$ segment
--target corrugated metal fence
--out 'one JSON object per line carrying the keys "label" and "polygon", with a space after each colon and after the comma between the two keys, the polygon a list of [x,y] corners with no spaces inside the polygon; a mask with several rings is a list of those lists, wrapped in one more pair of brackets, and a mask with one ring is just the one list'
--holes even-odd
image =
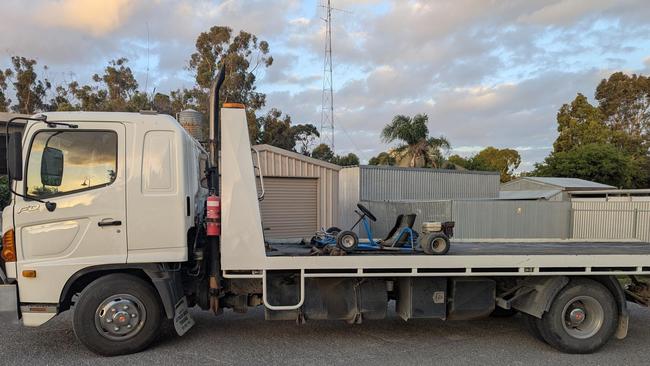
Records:
{"label": "corrugated metal fence", "polygon": [[[451,201],[413,202],[387,202],[365,201],[361,203],[367,207],[377,218],[377,222],[371,222],[371,226],[374,238],[384,238],[393,226],[398,215],[405,214],[415,213],[417,216],[414,228],[418,229],[424,221],[437,221],[441,222],[450,220],[452,212],[452,206]],[[357,233],[361,233],[357,227]]]}
{"label": "corrugated metal fence", "polygon": [[393,225],[398,213],[414,213],[418,215],[414,228],[418,231],[423,221],[443,221],[452,220],[456,222],[455,237],[461,239],[583,239],[600,240],[607,239],[630,240],[636,239],[650,242],[650,202],[572,202],[522,201],[442,201],[420,202],[388,202],[367,201],[363,202],[379,220],[371,225],[375,237],[384,237]]}
{"label": "corrugated metal fence", "polygon": [[372,224],[373,233],[375,237],[384,237],[392,226],[397,215],[401,213],[414,213],[418,215],[415,225],[416,231],[424,221],[445,221],[450,220],[456,222],[455,237],[462,239],[508,238],[561,238],[566,239],[570,233],[570,213],[571,205],[567,202],[511,201],[445,201],[423,202],[362,202],[377,216],[378,221]]}
{"label": "corrugated metal fence", "polygon": [[521,201],[453,201],[452,212],[453,220],[457,222],[458,229],[456,238],[467,239],[492,238],[557,238],[566,239],[570,234],[569,226],[571,206],[569,202]]}
{"label": "corrugated metal fence", "polygon": [[620,202],[573,202],[572,206],[573,214],[573,219],[572,236],[575,238],[590,239],[598,238],[609,239],[637,239],[650,242],[650,202]]}

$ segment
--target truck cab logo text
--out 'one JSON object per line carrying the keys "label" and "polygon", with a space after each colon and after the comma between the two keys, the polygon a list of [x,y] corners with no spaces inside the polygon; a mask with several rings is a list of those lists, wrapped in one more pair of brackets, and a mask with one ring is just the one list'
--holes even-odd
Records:
{"label": "truck cab logo text", "polygon": [[22,214],[20,213],[27,212],[38,211],[40,207],[40,205],[36,204],[38,205],[30,205],[20,208],[17,214]]}

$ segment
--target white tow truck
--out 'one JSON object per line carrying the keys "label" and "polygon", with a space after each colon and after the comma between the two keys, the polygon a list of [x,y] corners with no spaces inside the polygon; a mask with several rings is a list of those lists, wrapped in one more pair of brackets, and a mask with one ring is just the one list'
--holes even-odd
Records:
{"label": "white tow truck", "polygon": [[[9,133],[6,162],[12,193],[12,203],[3,210],[0,273],[0,316],[21,320],[25,326],[39,326],[66,310],[73,309],[73,328],[79,340],[99,355],[117,355],[141,351],[153,343],[163,322],[170,321],[182,336],[194,323],[187,309],[195,306],[221,314],[225,308],[242,313],[249,307],[264,306],[266,319],[299,321],[333,319],[354,323],[387,317],[389,301],[395,301],[397,314],[405,320],[419,318],[463,320],[485,317],[496,311],[522,313],[535,336],[559,350],[572,353],[595,352],[612,338],[625,338],[628,324],[627,300],[647,305],[650,291],[636,276],[650,274],[650,243],[577,243],[571,242],[509,243],[453,243],[447,255],[430,255],[419,252],[362,251],[339,255],[315,254],[310,245],[302,243],[270,244],[265,242],[244,106],[226,102],[217,114],[219,81],[214,84],[212,102],[210,154],[171,117],[150,112],[130,113],[57,112],[38,115],[28,120],[23,133]],[[632,279],[625,287],[618,278]]]}

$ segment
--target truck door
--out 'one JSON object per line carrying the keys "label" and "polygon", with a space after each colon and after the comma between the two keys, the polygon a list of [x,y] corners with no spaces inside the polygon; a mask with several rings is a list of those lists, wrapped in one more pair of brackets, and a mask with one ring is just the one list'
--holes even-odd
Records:
{"label": "truck door", "polygon": [[[126,230],[125,193],[125,127],[119,123],[103,123],[89,122],[79,124],[79,128],[56,127],[28,132],[25,141],[27,152],[23,184],[18,186],[28,198],[17,197],[14,209],[15,232],[18,255],[17,271],[21,303],[58,303],[61,291],[68,278],[81,269],[89,266],[125,263],[127,254]],[[28,197],[33,197],[56,204],[56,208],[50,212],[44,205]],[[24,270],[35,271],[35,277],[27,278],[22,274]]]}

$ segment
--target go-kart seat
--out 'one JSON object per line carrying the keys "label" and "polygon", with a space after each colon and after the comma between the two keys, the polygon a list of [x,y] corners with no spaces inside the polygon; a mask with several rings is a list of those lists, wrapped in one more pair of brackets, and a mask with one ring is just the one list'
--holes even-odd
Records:
{"label": "go-kart seat", "polygon": [[393,237],[402,224],[403,218],[404,220],[404,215],[400,213],[397,217],[394,225],[384,239],[382,239],[382,242],[388,241],[389,239]]}
{"label": "go-kart seat", "polygon": [[406,227],[412,229],[414,225],[417,215],[415,214],[409,214],[405,215],[401,214],[397,218],[395,224],[388,234],[385,239],[381,241],[381,246],[394,247],[398,247],[408,242],[409,238],[408,233],[401,231]]}

